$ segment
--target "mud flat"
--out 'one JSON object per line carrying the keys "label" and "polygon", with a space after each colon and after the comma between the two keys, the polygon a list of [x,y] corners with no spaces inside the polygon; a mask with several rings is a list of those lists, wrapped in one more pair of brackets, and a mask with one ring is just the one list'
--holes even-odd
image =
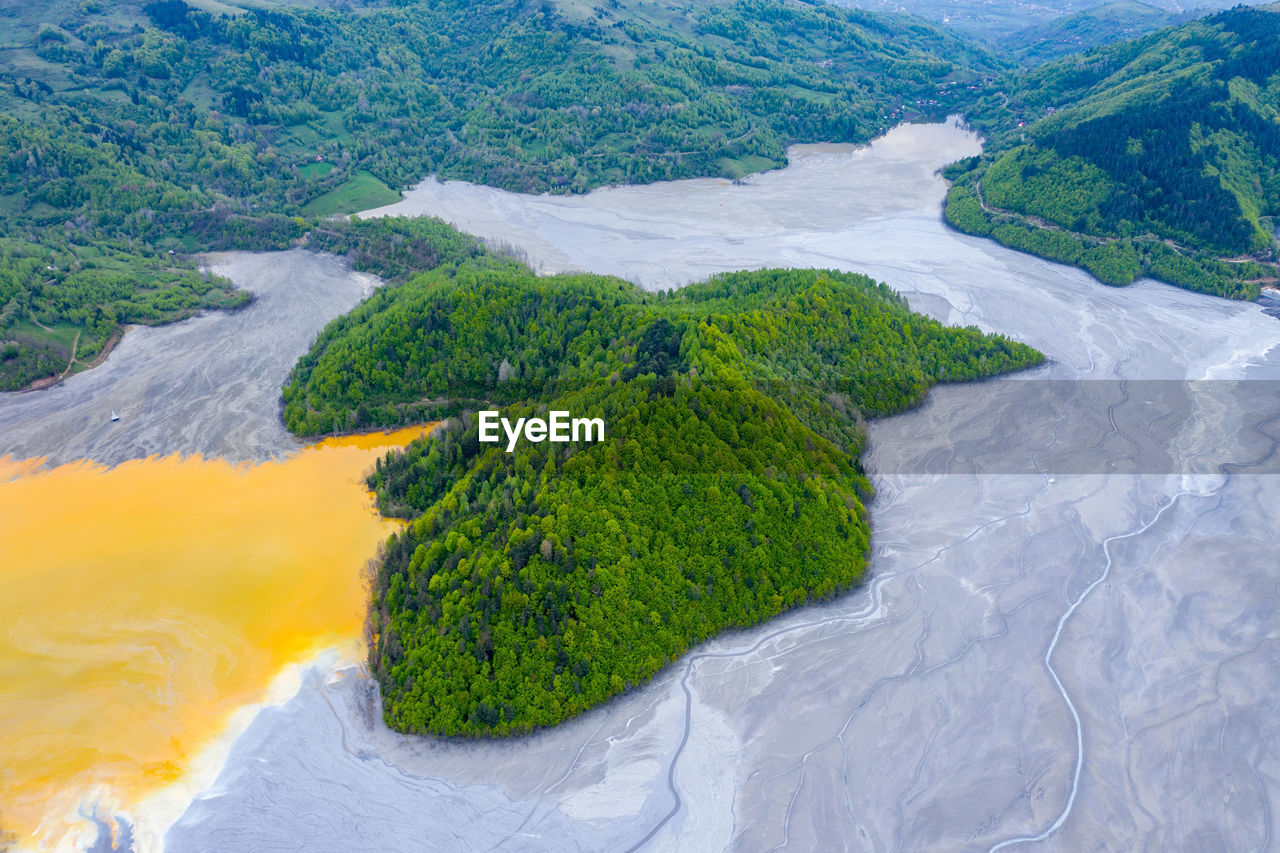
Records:
{"label": "mud flat", "polygon": [[[293,365],[328,321],[346,312],[379,283],[375,277],[357,273],[336,257],[297,250],[283,253],[229,253],[209,257],[210,269],[253,293],[253,303],[234,312],[207,311],[189,320],[163,327],[132,327],[103,365],[71,377],[56,387],[37,391],[0,394],[0,454],[21,458],[47,457],[52,465],[85,458],[107,464],[154,455],[202,453],[235,461],[265,459],[301,448],[302,444],[285,431],[279,419],[279,389]],[[109,420],[113,409],[121,420]]]}
{"label": "mud flat", "polygon": [[[1042,444],[1024,441],[1017,418],[974,412],[971,388],[936,389],[923,409],[873,424],[868,465],[875,475],[873,580],[853,595],[702,645],[644,688],[548,732],[511,742],[459,743],[399,736],[380,726],[372,688],[354,671],[313,673],[293,700],[261,714],[231,750],[220,777],[168,832],[169,849],[712,850],[1266,849],[1280,836],[1280,721],[1272,711],[1280,682],[1280,581],[1275,560],[1280,479],[1221,462],[1253,460],[1279,430],[1270,411],[1221,411],[1187,393],[1180,423],[1161,435],[1159,455],[1129,453],[1124,417],[1051,420]],[[907,294],[914,307],[945,320],[1008,333],[1047,352],[1052,363],[1015,381],[1129,380],[1280,380],[1280,324],[1257,305],[1225,302],[1149,282],[1112,290],[1081,273],[946,230],[938,215],[945,188],[935,170],[978,150],[977,139],[953,126],[899,128],[866,149],[795,151],[793,166],[740,184],[705,180],[605,191],[578,198],[519,196],[464,184],[427,182],[387,212],[429,213],[520,249],[542,270],[581,269],[625,275],[652,287],[689,282],[716,270],[773,265],[829,266],[869,273]],[[1080,423],[1126,460],[1160,458],[1160,470],[1112,472],[1103,451],[1069,474],[1044,470],[1037,461]],[[1027,455],[1026,473],[954,473],[1002,448]]]}

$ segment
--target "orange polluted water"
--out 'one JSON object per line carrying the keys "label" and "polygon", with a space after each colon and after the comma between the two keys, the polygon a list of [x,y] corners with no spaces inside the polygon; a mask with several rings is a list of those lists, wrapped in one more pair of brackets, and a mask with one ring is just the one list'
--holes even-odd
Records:
{"label": "orange polluted water", "polygon": [[111,469],[82,462],[42,471],[36,463],[0,458],[0,826],[28,841],[55,843],[101,797],[105,809],[126,808],[181,776],[196,755],[219,737],[235,709],[263,700],[272,681],[285,668],[336,646],[349,658],[358,655],[364,608],[363,568],[396,525],[377,516],[362,476],[388,448],[404,445],[430,428],[326,440],[280,462],[236,465],[198,457],[134,460]]}

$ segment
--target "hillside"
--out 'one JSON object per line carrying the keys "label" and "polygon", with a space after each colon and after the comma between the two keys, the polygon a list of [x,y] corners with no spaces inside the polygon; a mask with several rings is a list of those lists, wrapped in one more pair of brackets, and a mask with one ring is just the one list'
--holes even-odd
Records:
{"label": "hillside", "polygon": [[1133,39],[1177,22],[1178,16],[1171,12],[1134,0],[1114,0],[1048,22],[1017,30],[1000,44],[1010,50],[1023,65],[1033,66],[1105,45]]}
{"label": "hillside", "polygon": [[189,254],[218,248],[286,248],[321,217],[393,202],[399,189],[432,173],[523,191],[581,192],[600,184],[645,182],[698,175],[735,176],[784,165],[786,145],[799,141],[865,141],[903,118],[943,115],[956,106],[945,84],[999,68],[992,56],[921,22],[846,10],[801,0],[743,0],[733,3],[566,3],[563,8],[520,0],[405,2],[337,9],[320,2],[287,8],[280,4],[166,1],[59,3],[6,6],[6,43],[0,57],[0,256],[0,389],[14,388],[69,366],[69,342],[78,336],[81,356],[97,354],[125,322],[162,322],[241,299],[199,273]]}
{"label": "hillside", "polygon": [[1075,45],[1075,49],[1062,51],[1068,53],[1149,31],[1160,25],[1147,26],[1155,20],[1152,14],[1168,17],[1167,23],[1182,22],[1241,5],[1237,0],[1199,0],[1191,6],[1173,0],[1010,0],[1003,2],[988,0],[834,0],[840,5],[877,12],[912,15],[985,43],[1002,56],[1009,56],[1011,46],[1023,53],[1037,42],[1043,42],[1047,53],[1040,57],[1027,57],[1034,62],[1058,56],[1054,45]]}
{"label": "hillside", "polygon": [[[373,578],[370,666],[382,686],[386,721],[399,730],[451,734],[505,734],[553,724],[647,679],[688,648],[726,628],[749,625],[848,588],[864,576],[870,533],[864,505],[870,488],[857,463],[864,439],[861,419],[915,406],[932,384],[989,376],[1039,363],[1039,353],[1001,337],[947,327],[909,311],[899,295],[863,276],[828,271],[774,270],[720,276],[674,293],[647,294],[618,279],[587,275],[536,276],[520,265],[483,256],[444,266],[382,291],[327,328],[296,368],[285,391],[287,426],[300,435],[453,415],[444,430],[380,461],[370,483],[383,513],[415,520],[391,540]],[[560,410],[606,422],[604,442],[519,443],[513,452],[479,441],[475,410],[493,408],[512,421]],[[386,220],[370,227],[394,231],[404,224]]]}
{"label": "hillside", "polygon": [[911,15],[997,46],[1015,33],[1031,27],[1042,26],[1056,19],[1070,15],[1075,11],[1077,4],[1071,0],[1042,0],[1032,3],[996,3],[989,0],[837,0],[839,5],[883,13],[898,13]]}
{"label": "hillside", "polygon": [[1140,275],[1231,298],[1256,298],[1260,285],[1276,279],[1275,218],[1280,208],[1280,7],[1241,8],[1005,78],[970,116],[990,137],[984,156],[951,167],[946,220],[962,231],[992,237],[1009,246],[1084,267],[1107,284],[1126,284]]}

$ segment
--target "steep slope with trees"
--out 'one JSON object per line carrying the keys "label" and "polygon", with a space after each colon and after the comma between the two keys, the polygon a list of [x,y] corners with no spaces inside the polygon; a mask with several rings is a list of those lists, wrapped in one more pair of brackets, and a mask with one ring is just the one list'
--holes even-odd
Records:
{"label": "steep slope with trees", "polygon": [[1188,288],[1234,298],[1257,298],[1260,284],[1276,280],[1276,219],[1280,206],[1280,7],[1242,8],[1006,78],[971,117],[990,137],[987,153],[948,170],[954,184],[947,198],[946,219],[959,230],[992,237],[1009,246],[1084,267],[1108,284],[1126,284],[1142,274]]}

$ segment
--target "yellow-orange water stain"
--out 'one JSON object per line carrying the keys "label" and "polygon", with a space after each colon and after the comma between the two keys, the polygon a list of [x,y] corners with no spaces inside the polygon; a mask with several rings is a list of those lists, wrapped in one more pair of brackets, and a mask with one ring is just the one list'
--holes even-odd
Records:
{"label": "yellow-orange water stain", "polygon": [[362,476],[389,447],[405,445],[428,427],[327,440],[280,462],[237,465],[198,457],[137,460],[109,468],[83,462],[47,469],[0,457],[0,827],[29,840],[53,838],[56,826],[100,795],[122,808],[182,774],[192,758],[218,736],[235,709],[262,700],[273,678],[288,666],[335,646],[355,653],[364,616],[363,568],[395,525],[376,515]]}

